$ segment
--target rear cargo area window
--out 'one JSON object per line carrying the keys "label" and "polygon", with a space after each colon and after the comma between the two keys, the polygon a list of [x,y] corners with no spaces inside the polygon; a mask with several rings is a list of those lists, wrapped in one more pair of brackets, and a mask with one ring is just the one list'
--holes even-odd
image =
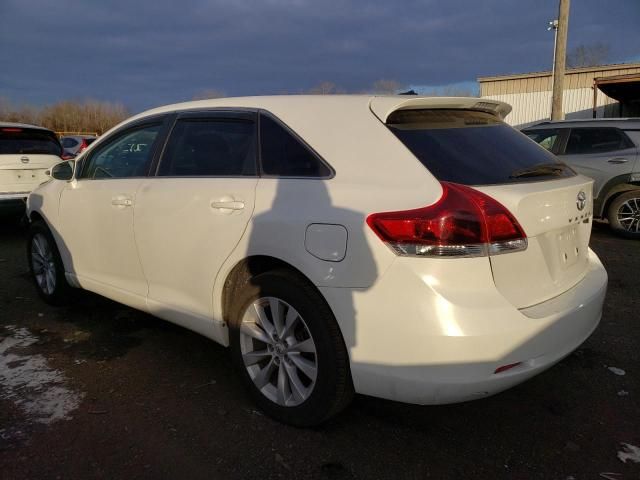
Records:
{"label": "rear cargo area window", "polygon": [[479,111],[438,109],[424,110],[399,110],[389,116],[387,126],[397,137],[438,180],[470,185],[489,185],[533,181],[574,176],[573,170],[545,149],[491,114]]}
{"label": "rear cargo area window", "polygon": [[45,130],[40,130],[17,128],[0,128],[0,154],[45,154],[59,156],[62,154],[61,145],[53,133]]}

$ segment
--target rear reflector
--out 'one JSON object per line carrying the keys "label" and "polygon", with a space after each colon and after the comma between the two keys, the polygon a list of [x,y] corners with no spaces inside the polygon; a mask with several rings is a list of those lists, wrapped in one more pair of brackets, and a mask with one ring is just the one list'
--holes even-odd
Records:
{"label": "rear reflector", "polygon": [[467,186],[442,181],[443,195],[434,205],[418,209],[394,212],[375,213],[367,216],[367,223],[377,235],[399,255],[442,257],[472,257],[492,255],[524,250],[527,248],[527,238],[522,228],[512,214],[501,204],[487,195]]}
{"label": "rear reflector", "polygon": [[494,371],[494,375],[495,374],[501,373],[516,367],[522,364],[522,362],[517,362],[515,363],[504,365],[498,368]]}
{"label": "rear reflector", "polygon": [[20,128],[6,127],[8,128],[4,128],[0,129],[2,132],[17,133],[22,132],[22,129]]}

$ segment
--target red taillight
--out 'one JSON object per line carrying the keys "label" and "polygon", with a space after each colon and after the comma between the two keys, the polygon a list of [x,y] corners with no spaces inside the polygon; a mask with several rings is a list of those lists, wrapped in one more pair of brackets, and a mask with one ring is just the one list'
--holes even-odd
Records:
{"label": "red taillight", "polygon": [[494,374],[498,374],[509,370],[518,366],[522,364],[522,362],[515,362],[517,363],[508,364],[497,368],[494,372]]}
{"label": "red taillight", "polygon": [[11,133],[18,133],[23,131],[22,128],[6,127],[7,128],[2,128],[1,131]]}
{"label": "red taillight", "polygon": [[494,199],[479,191],[463,185],[442,181],[443,195],[436,203],[430,206],[412,210],[371,214],[367,219],[367,223],[381,239],[401,255],[437,256],[485,256],[527,249],[527,241],[525,233],[513,215],[502,205]]}

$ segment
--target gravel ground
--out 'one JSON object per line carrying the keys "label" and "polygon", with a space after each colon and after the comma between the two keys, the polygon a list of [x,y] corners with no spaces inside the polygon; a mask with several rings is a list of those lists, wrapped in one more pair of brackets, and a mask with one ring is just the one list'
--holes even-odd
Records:
{"label": "gravel ground", "polygon": [[640,479],[640,327],[638,284],[640,280],[640,243],[612,236],[605,225],[595,226],[591,245],[605,263],[611,279],[602,324],[584,345],[554,368],[513,389],[488,399],[450,406],[419,407],[358,396],[348,410],[321,428],[302,430],[280,425],[256,411],[233,374],[227,350],[196,334],[91,294],[81,294],[73,307],[55,309],[39,300],[27,274],[23,230],[5,223],[0,226],[0,479],[174,478],[187,479],[311,478],[324,479],[420,478],[611,479]]}

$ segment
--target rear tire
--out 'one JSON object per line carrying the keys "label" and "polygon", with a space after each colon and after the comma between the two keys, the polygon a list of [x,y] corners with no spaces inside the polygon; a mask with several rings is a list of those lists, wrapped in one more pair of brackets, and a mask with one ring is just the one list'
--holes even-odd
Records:
{"label": "rear tire", "polygon": [[31,276],[40,297],[48,304],[59,306],[68,303],[72,288],[68,283],[65,277],[65,271],[60,254],[54,239],[48,227],[41,220],[30,224],[27,245],[27,258]]}
{"label": "rear tire", "polygon": [[354,395],[347,351],[338,325],[326,302],[307,280],[299,274],[283,269],[259,274],[238,288],[229,317],[230,344],[234,365],[255,403],[268,415],[281,422],[300,427],[318,425],[338,413],[348,405]]}
{"label": "rear tire", "polygon": [[621,194],[612,201],[608,208],[607,217],[610,225],[614,232],[622,236],[629,238],[640,239],[640,189]]}

